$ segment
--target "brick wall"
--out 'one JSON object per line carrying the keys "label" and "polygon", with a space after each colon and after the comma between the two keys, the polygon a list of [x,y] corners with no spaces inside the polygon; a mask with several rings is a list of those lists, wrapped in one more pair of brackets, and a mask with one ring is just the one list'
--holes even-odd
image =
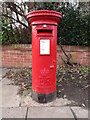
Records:
{"label": "brick wall", "polygon": [[[20,45],[14,45],[4,46],[0,46],[0,58],[2,58],[1,61],[2,64],[0,64],[0,68],[1,66],[4,67],[30,67],[32,63],[32,50],[31,45],[27,44],[29,45],[25,44],[24,45],[18,44]],[[90,51],[89,47],[79,46],[64,46],[63,45],[64,49],[69,56],[71,53],[72,58],[71,56],[71,62],[76,63],[78,63],[86,65],[90,65],[89,61],[90,55]],[[66,58],[59,46],[57,48],[57,61],[59,64],[63,64],[63,62],[61,58],[62,57],[65,61],[66,59]]]}
{"label": "brick wall", "polygon": [[[68,56],[72,55],[71,56],[70,62],[71,61],[73,63],[77,63],[82,64],[88,66],[90,66],[90,61],[89,63],[90,55],[90,48],[89,47],[81,46],[63,46],[64,49]],[[58,47],[57,52],[57,61],[62,64],[63,64],[63,62],[61,58],[62,57],[65,61],[66,59],[66,58],[64,54],[60,48],[61,47]]]}

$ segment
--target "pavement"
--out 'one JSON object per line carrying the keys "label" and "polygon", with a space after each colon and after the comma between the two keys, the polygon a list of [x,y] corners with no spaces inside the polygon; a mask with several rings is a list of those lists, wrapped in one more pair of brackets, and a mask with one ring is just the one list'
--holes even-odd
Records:
{"label": "pavement", "polygon": [[[0,94],[2,97],[0,99],[0,116],[1,120],[3,118],[22,118],[26,120],[28,120],[30,118],[58,118],[65,119],[65,118],[69,120],[70,119],[75,120],[79,120],[81,117],[84,120],[89,120],[89,109],[83,108],[84,107],[75,106],[71,106],[69,105],[70,101],[65,98],[65,99],[62,98],[54,100],[54,101],[49,103],[43,104],[38,103],[32,100],[31,96],[30,94],[25,97],[26,96],[20,96],[18,93],[18,86],[13,85],[13,81],[10,80],[6,78],[3,78],[3,76],[10,70],[6,68],[0,68]],[[68,105],[66,104],[67,102],[68,104]]]}

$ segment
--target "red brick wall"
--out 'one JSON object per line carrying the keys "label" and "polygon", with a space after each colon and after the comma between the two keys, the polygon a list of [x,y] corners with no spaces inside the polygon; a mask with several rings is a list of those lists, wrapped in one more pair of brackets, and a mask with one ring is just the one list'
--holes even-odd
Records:
{"label": "red brick wall", "polygon": [[[30,67],[32,63],[32,50],[31,45],[24,44],[26,45],[14,45],[4,46],[0,46],[0,58],[3,58],[1,59],[0,68],[1,66],[4,67]],[[71,58],[71,62],[74,63],[78,63],[86,65],[90,65],[89,61],[90,55],[90,51],[89,47],[79,46],[63,46],[65,51],[66,51],[66,53],[70,55],[70,53],[72,57]],[[63,62],[61,58],[62,56],[65,61],[66,59],[66,58],[61,49],[59,45],[57,48],[57,60],[59,64],[63,64]]]}
{"label": "red brick wall", "polygon": [[30,45],[12,45],[10,46],[3,46],[2,49],[2,67],[30,67],[32,62],[32,57],[31,59],[32,55],[31,57],[32,53],[31,50]]}
{"label": "red brick wall", "polygon": [[[90,55],[90,48],[89,47],[81,46],[63,46],[64,50],[66,51],[67,55],[70,55],[71,53],[71,57],[70,61],[73,63],[79,63],[85,65],[90,66],[90,61],[89,63]],[[63,62],[61,58],[62,57],[65,61],[66,59],[66,58],[64,54],[60,48],[61,47],[58,47],[57,52],[57,61],[62,64],[63,64]]]}

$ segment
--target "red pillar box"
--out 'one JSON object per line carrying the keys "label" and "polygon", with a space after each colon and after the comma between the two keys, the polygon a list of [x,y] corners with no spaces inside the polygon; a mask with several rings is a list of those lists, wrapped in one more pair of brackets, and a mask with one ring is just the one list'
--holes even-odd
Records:
{"label": "red pillar box", "polygon": [[62,14],[58,12],[50,10],[35,10],[37,11],[33,11],[27,14],[26,16],[28,20],[31,24],[32,32],[32,97],[35,101],[40,102],[47,102],[51,101],[56,98],[56,62],[57,44],[57,27],[58,23],[62,17]]}

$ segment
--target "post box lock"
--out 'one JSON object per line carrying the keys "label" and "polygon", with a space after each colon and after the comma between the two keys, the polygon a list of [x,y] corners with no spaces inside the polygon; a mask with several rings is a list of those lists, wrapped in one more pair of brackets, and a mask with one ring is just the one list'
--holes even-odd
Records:
{"label": "post box lock", "polygon": [[53,63],[56,63],[56,60],[53,60]]}

